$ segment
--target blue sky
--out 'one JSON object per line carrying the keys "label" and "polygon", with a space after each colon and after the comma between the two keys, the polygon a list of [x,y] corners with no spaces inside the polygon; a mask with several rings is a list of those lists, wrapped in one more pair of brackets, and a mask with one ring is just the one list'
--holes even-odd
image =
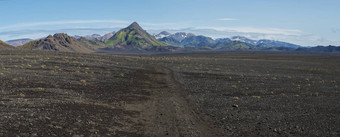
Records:
{"label": "blue sky", "polygon": [[285,41],[306,46],[325,45],[340,45],[340,0],[286,0],[282,1],[274,0],[169,0],[61,0],[0,0],[0,40],[6,40],[24,38],[40,38],[54,33],[61,32],[76,35],[103,34],[118,30],[136,21],[151,34],[166,30],[173,33],[180,31],[192,32],[197,34],[210,36],[214,38],[229,37],[236,35],[245,36],[254,39],[269,39]]}

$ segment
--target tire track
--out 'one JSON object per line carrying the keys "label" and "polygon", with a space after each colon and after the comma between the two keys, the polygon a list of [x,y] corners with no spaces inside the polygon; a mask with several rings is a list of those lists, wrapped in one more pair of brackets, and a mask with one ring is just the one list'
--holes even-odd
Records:
{"label": "tire track", "polygon": [[136,74],[134,81],[134,85],[142,91],[146,91],[151,94],[148,100],[144,102],[138,102],[131,104],[126,104],[126,110],[139,111],[140,115],[131,119],[137,123],[138,123],[135,127],[143,134],[147,136],[172,136],[170,137],[179,136],[221,136],[221,132],[215,129],[212,121],[204,118],[195,112],[193,105],[191,105],[184,91],[179,83],[175,80],[173,75],[173,71],[167,68],[153,65],[154,66],[148,66],[146,70],[139,70]]}

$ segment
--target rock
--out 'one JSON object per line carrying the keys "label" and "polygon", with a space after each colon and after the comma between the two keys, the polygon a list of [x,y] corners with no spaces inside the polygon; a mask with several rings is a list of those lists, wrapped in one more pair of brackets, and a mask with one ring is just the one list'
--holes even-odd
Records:
{"label": "rock", "polygon": [[239,100],[241,98],[237,97],[233,97],[234,100]]}

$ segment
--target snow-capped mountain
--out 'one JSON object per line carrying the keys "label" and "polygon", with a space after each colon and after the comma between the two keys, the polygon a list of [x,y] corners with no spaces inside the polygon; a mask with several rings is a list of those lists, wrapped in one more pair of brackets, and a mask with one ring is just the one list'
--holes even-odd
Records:
{"label": "snow-capped mountain", "polygon": [[269,45],[271,45],[277,47],[284,47],[293,48],[297,48],[302,47],[298,45],[285,42],[272,40],[263,39],[258,41],[257,40],[256,45],[264,44]]}
{"label": "snow-capped mountain", "polygon": [[168,33],[170,32],[162,31],[161,33],[154,35],[157,39],[163,38],[166,37],[170,37],[176,40],[177,41],[181,42],[183,40],[188,37],[194,36],[196,35],[192,33],[182,32],[178,32],[174,34]]}
{"label": "snow-capped mountain", "polygon": [[176,33],[170,36],[172,37],[178,41],[181,41],[188,37],[195,36],[197,36],[195,34],[191,33],[181,32],[177,32],[179,33]]}
{"label": "snow-capped mountain", "polygon": [[[106,38],[106,40],[112,37],[115,33],[116,32],[110,32],[112,33],[108,33],[102,36],[98,34],[96,34],[88,35],[84,36],[87,40],[96,40],[94,39],[101,40],[105,40]],[[72,37],[75,37],[73,38],[80,39],[82,36],[76,35]]]}
{"label": "snow-capped mountain", "polygon": [[257,45],[257,41],[255,40],[250,39],[243,36],[235,36],[231,37],[231,40],[234,41],[238,41],[243,42],[254,45]]}
{"label": "snow-capped mountain", "polygon": [[166,31],[163,31],[158,34],[154,35],[156,39],[158,39],[170,36],[172,34]]}

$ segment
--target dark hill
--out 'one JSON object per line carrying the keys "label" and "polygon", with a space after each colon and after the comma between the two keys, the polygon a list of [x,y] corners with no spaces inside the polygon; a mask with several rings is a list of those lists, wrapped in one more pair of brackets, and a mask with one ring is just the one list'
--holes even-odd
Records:
{"label": "dark hill", "polygon": [[95,41],[91,41],[84,39],[86,38],[81,38],[78,40],[63,33],[58,33],[54,35],[49,35],[49,36],[43,39],[32,41],[27,43],[22,46],[18,47],[22,49],[37,50],[43,50],[54,51],[71,52],[90,53],[101,47],[104,47],[104,44],[99,41],[93,40]]}
{"label": "dark hill", "polygon": [[335,52],[339,53],[340,51],[340,47],[338,46],[333,46],[329,45],[331,46],[319,46],[307,48],[299,48],[295,51],[304,52]]}

